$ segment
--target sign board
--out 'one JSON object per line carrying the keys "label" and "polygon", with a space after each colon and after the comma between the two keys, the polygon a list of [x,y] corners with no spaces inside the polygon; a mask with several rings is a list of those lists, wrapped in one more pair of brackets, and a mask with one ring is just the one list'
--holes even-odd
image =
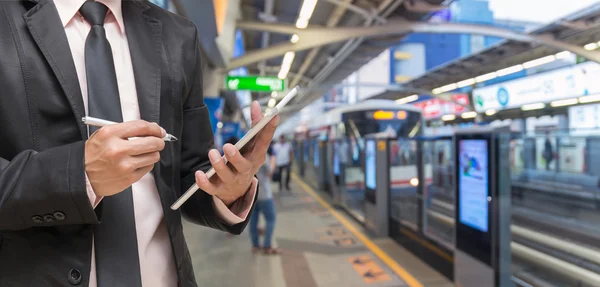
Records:
{"label": "sign board", "polygon": [[526,104],[539,103],[548,103],[552,101],[577,97],[591,94],[600,93],[600,81],[597,80],[600,75],[600,65],[594,62],[588,62],[572,66],[519,79],[472,90],[473,92],[473,99],[476,112],[483,112],[491,109],[498,110],[518,108]]}
{"label": "sign board", "polygon": [[226,88],[230,90],[237,90],[260,91],[266,92],[277,91],[283,91],[285,88],[285,82],[277,77],[263,76],[235,76],[229,75],[226,79]]}
{"label": "sign board", "polygon": [[[466,108],[460,105],[447,101],[435,98],[415,103],[414,106],[420,109],[425,119],[434,119],[439,118],[447,114],[459,114],[467,110]],[[464,94],[456,94],[451,96],[454,101],[467,105],[469,104],[469,99],[468,95]]]}

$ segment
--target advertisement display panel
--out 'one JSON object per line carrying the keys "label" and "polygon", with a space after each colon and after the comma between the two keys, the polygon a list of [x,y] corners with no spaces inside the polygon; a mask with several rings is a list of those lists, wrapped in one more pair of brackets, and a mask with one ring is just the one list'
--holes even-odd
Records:
{"label": "advertisement display panel", "polygon": [[459,186],[460,210],[459,219],[462,224],[469,226],[483,232],[488,232],[488,199],[489,194],[488,153],[488,145],[486,140],[480,139],[460,140],[459,153],[460,172],[459,175]]}
{"label": "advertisement display panel", "polygon": [[369,140],[366,145],[365,156],[365,162],[366,184],[367,188],[375,190],[376,186],[376,158],[375,141]]}

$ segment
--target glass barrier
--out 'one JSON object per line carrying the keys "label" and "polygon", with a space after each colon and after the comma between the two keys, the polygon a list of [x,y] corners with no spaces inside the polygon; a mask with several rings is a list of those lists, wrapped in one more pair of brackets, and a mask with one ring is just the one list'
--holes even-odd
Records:
{"label": "glass barrier", "polygon": [[419,206],[419,200],[417,194],[419,182],[418,178],[417,151],[418,142],[414,140],[402,139],[389,141],[390,167],[390,216],[397,221],[410,228],[416,231],[418,230]]}
{"label": "glass barrier", "polygon": [[364,139],[351,137],[351,138],[344,140],[345,141],[341,147],[341,152],[346,152],[346,158],[341,160],[346,160],[344,177],[345,187],[341,194],[342,202],[348,210],[352,214],[361,221],[364,220],[365,183],[364,163]]}
{"label": "glass barrier", "polygon": [[600,280],[600,183],[598,175],[600,174],[600,138],[570,136],[566,133],[554,132],[534,136],[512,135],[510,143],[510,162],[512,183],[512,223],[511,228],[513,244],[513,274],[519,278],[539,279],[545,282],[552,282],[551,286],[587,286],[575,272],[560,272],[566,268],[584,272],[591,272]]}
{"label": "glass barrier", "polygon": [[424,206],[423,210],[424,214],[423,228],[425,236],[434,241],[449,249],[453,249],[454,239],[454,192],[453,188],[454,172],[454,168],[452,148],[452,138],[440,139],[423,141],[422,146],[425,181],[424,184]]}

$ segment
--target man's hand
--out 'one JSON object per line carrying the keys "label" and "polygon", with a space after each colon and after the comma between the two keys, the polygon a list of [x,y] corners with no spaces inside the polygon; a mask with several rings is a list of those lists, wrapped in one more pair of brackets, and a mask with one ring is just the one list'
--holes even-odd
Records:
{"label": "man's hand", "polygon": [[[253,177],[265,162],[266,154],[279,121],[279,116],[275,116],[255,137],[244,149],[246,151],[243,155],[231,144],[224,144],[223,149],[225,156],[229,162],[230,166],[224,163],[219,152],[215,149],[211,150],[209,154],[210,161],[217,174],[209,180],[204,172],[200,171],[196,172],[196,182],[199,188],[212,195],[216,196],[220,199],[228,206],[246,193],[251,185]],[[251,106],[251,115],[253,126],[263,118],[259,103],[255,101]]]}
{"label": "man's hand", "polygon": [[[153,169],[154,164],[160,160],[160,151],[166,146],[163,138],[167,133],[155,123],[139,120],[102,127],[89,138],[85,145],[85,170],[91,185],[97,196],[110,196],[121,192],[143,177],[147,173]],[[127,140],[136,136],[137,139]]]}

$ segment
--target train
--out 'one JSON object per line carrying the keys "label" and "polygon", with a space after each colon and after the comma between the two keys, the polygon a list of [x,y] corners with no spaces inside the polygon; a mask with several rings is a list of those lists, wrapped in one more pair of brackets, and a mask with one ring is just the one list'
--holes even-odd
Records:
{"label": "train", "polygon": [[[365,203],[368,199],[369,176],[365,168],[367,159],[366,144],[371,138],[386,139],[389,153],[389,207],[390,237],[406,246],[407,242],[418,242],[408,247],[421,258],[429,256],[419,250],[429,250],[434,256],[431,264],[448,278],[453,275],[438,262],[448,261],[445,266],[451,265],[454,245],[454,162],[452,134],[433,136],[428,135],[420,110],[414,107],[384,100],[373,100],[332,109],[310,120],[305,127],[286,133],[293,140],[296,154],[295,169],[308,183],[330,195],[333,201],[361,223],[365,223]],[[511,133],[510,158],[512,202],[512,224],[513,279],[517,286],[600,286],[600,163],[600,136],[570,136],[567,131],[536,134]]]}

